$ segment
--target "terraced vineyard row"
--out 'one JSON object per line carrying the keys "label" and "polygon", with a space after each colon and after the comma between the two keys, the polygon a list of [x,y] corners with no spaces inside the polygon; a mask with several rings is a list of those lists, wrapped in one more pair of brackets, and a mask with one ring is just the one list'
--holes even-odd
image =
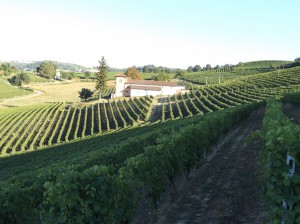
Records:
{"label": "terraced vineyard row", "polygon": [[100,103],[80,108],[76,107],[72,107],[63,103],[52,103],[13,109],[5,109],[0,112],[0,147],[2,156],[12,154],[18,151],[24,151],[33,150],[39,147],[68,141],[99,133],[105,132],[136,125],[137,123],[145,121],[152,101],[148,96],[144,98],[133,98],[126,100],[109,101],[106,103]]}
{"label": "terraced vineyard row", "polygon": [[275,72],[270,73],[267,75],[255,75],[251,77],[246,77],[226,84],[216,85],[212,85],[205,87],[198,88],[198,90],[192,90],[188,93],[181,95],[166,97],[162,105],[162,109],[161,120],[164,121],[169,119],[173,119],[185,117],[197,114],[202,114],[243,104],[254,102],[258,102],[266,99],[269,97],[281,98],[285,93],[299,91],[300,89],[300,68],[285,69],[281,73]]}
{"label": "terraced vineyard row", "polygon": [[[7,109],[0,113],[0,146],[2,155],[8,154],[12,154],[18,151],[31,150],[47,145],[70,141],[74,139],[81,138],[95,134],[136,125],[140,121],[145,121],[148,113],[152,98],[145,98],[111,101],[82,108],[73,107],[60,103],[29,107],[25,109]],[[271,96],[277,98],[282,97],[284,93],[300,90],[300,68],[293,68],[284,70],[280,73],[275,72],[262,75],[255,75],[220,85],[211,85],[193,90],[185,94],[166,97],[162,105],[160,120],[164,121],[170,119],[182,118],[198,114],[203,114],[235,106],[252,102],[259,102]]]}
{"label": "terraced vineyard row", "polygon": [[115,87],[110,87],[105,90],[101,92],[103,93],[101,93],[103,97],[110,96],[112,92],[113,94],[115,91]]}
{"label": "terraced vineyard row", "polygon": [[[199,84],[205,85],[206,84],[215,84],[222,83],[230,81],[234,79],[241,78],[246,76],[250,76],[261,73],[266,73],[271,71],[274,72],[280,72],[285,70],[276,70],[277,68],[290,67],[290,62],[278,61],[270,61],[268,62],[263,62],[260,66],[256,67],[250,64],[246,64],[242,66],[233,68],[232,69],[228,68],[222,68],[196,72],[188,73],[184,78],[185,80]],[[254,63],[257,65],[260,63]]]}

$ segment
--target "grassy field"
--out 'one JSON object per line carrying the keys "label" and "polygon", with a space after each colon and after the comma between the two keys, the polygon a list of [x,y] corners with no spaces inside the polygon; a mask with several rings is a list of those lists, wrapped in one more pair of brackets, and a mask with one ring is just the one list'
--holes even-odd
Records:
{"label": "grassy field", "polygon": [[26,73],[30,78],[30,82],[46,83],[53,82],[53,80],[47,79],[45,78],[32,73]]}
{"label": "grassy field", "polygon": [[32,91],[22,89],[16,88],[18,87],[13,87],[7,84],[4,80],[0,79],[0,100],[3,99],[19,96],[20,96],[32,93]]}
{"label": "grassy field", "polygon": [[[21,98],[18,100],[7,100],[4,102],[0,102],[0,107],[10,107],[30,105],[42,103],[47,102],[79,102],[80,100],[78,92],[83,88],[87,88],[93,90],[95,89],[95,82],[80,82],[80,80],[74,80],[73,82],[67,83],[57,82],[47,83],[29,83],[28,87],[34,90],[40,91],[43,93],[30,98],[24,98],[26,99]],[[21,90],[13,88],[2,82],[0,82],[0,88],[1,90],[0,95],[9,96],[18,96],[28,92],[28,93],[32,93],[29,91]],[[112,81],[108,81],[108,86],[113,86],[114,82]],[[6,92],[9,90],[11,91],[10,95]],[[8,90],[4,92],[7,88]],[[21,93],[17,91],[22,91]],[[4,89],[1,85],[3,85]],[[19,93],[19,95],[16,94]]]}

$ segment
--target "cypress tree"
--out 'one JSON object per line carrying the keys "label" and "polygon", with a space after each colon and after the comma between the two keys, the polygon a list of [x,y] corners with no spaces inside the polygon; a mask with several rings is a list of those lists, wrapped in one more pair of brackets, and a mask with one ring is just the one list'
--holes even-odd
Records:
{"label": "cypress tree", "polygon": [[101,92],[107,88],[106,84],[108,69],[108,65],[107,67],[106,61],[103,56],[102,57],[101,61],[99,61],[99,66],[97,67],[98,71],[96,74],[97,81],[96,82],[96,87],[95,87],[99,92],[99,101],[101,98]]}

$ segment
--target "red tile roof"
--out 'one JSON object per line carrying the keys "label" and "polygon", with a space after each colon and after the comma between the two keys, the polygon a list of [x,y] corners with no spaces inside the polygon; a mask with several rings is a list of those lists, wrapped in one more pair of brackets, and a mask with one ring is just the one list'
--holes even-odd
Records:
{"label": "red tile roof", "polygon": [[122,74],[119,74],[115,75],[115,77],[128,77],[126,75]]}

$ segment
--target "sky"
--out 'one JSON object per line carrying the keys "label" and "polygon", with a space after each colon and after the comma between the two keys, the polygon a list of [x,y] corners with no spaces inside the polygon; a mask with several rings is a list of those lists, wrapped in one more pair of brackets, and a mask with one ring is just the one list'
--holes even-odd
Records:
{"label": "sky", "polygon": [[98,61],[104,56],[109,66],[117,68],[126,68],[134,65],[141,66],[150,64],[175,68],[185,68],[198,64],[202,66],[209,64],[213,66],[257,60],[293,60],[300,56],[300,0],[160,0],[61,0],[57,1],[49,0],[0,0],[0,61],[25,61],[52,60],[83,65],[88,67],[98,65]]}

